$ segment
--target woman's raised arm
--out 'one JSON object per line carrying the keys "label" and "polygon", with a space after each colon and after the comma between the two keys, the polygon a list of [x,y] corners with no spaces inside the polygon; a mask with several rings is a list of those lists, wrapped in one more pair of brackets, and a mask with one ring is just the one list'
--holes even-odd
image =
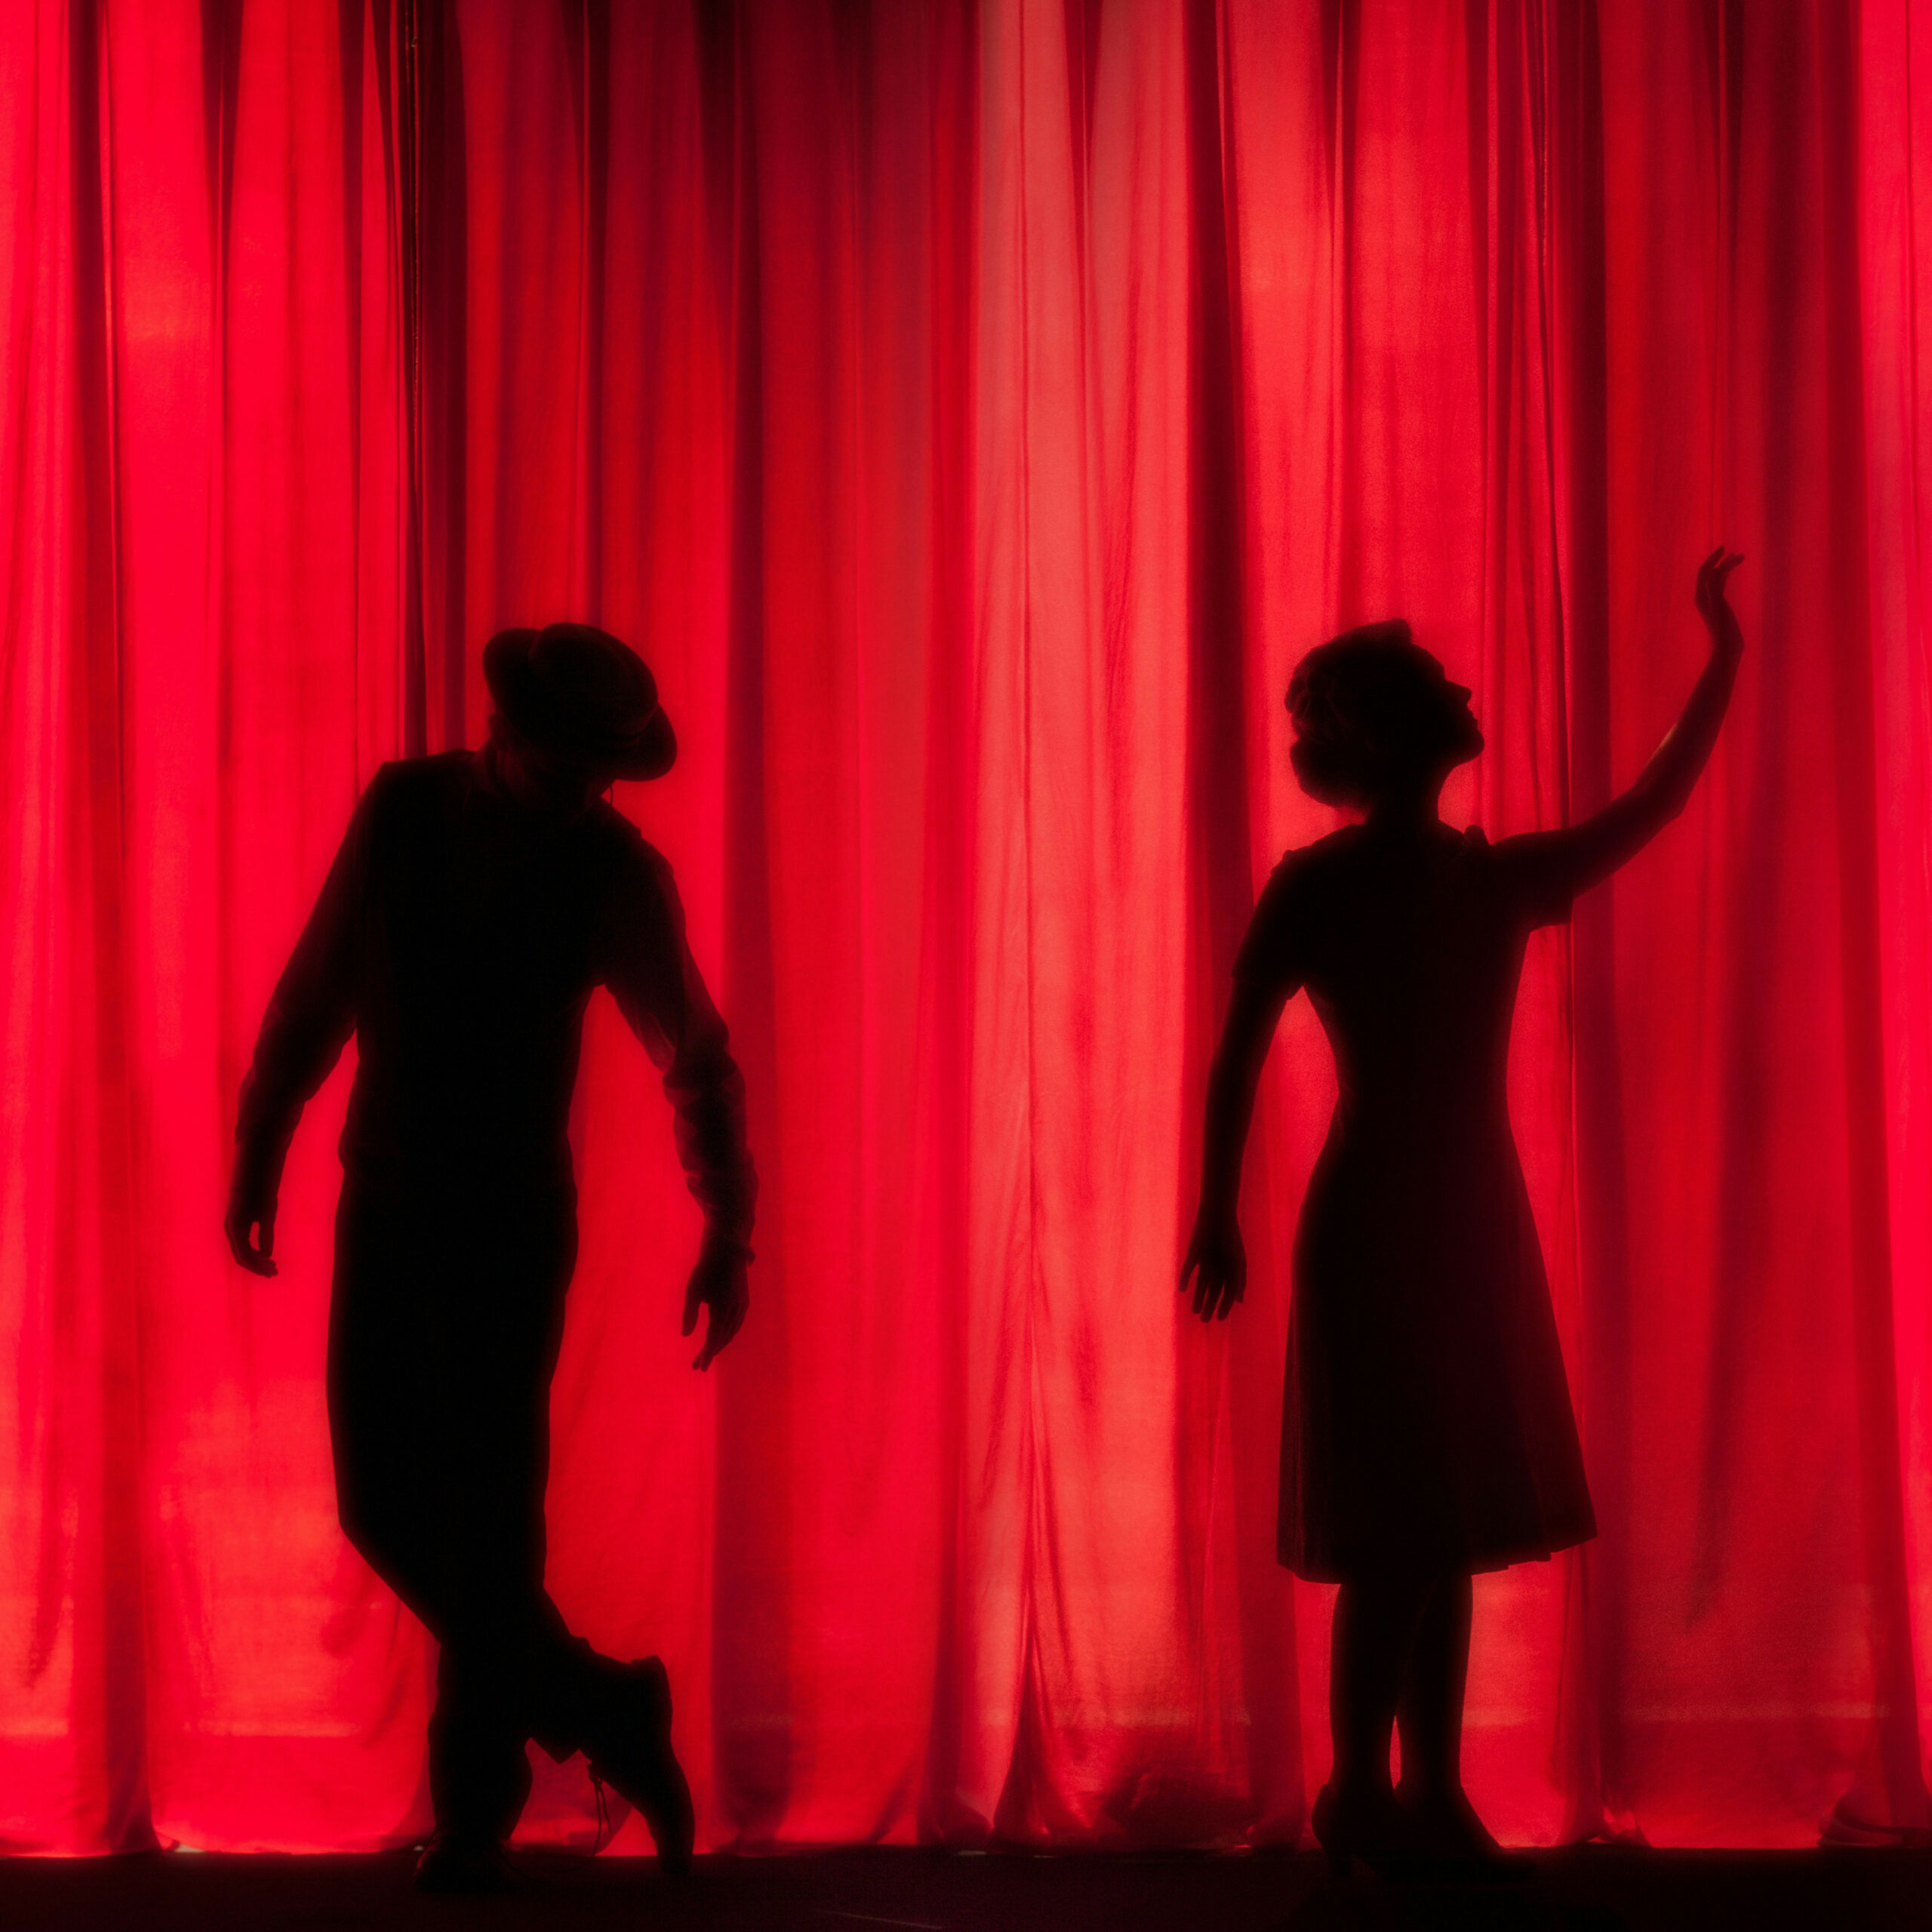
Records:
{"label": "woman's raised arm", "polygon": [[1567,893],[1574,894],[1597,883],[1623,865],[1681,811],[1710,755],[1726,711],[1743,649],[1742,630],[1725,598],[1725,582],[1743,558],[1719,546],[1705,559],[1697,574],[1695,601],[1711,635],[1710,655],[1678,719],[1635,782],[1604,808],[1571,828],[1501,842],[1540,845]]}

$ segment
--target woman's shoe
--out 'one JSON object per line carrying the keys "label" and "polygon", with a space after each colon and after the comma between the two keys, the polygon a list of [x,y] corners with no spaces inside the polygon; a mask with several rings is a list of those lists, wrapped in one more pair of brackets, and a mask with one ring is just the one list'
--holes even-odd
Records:
{"label": "woman's shoe", "polygon": [[1346,1879],[1357,1859],[1382,1876],[1401,1875],[1408,1859],[1407,1820],[1390,1794],[1382,1793],[1367,1798],[1342,1798],[1329,1783],[1317,1794],[1309,1814],[1312,1828],[1324,1853],[1332,1875]]}
{"label": "woman's shoe", "polygon": [[1397,1788],[1395,1801],[1405,1821],[1404,1835],[1411,1870],[1415,1875],[1441,1881],[1492,1882],[1522,1880],[1532,1875],[1535,1863],[1528,1853],[1503,1848],[1486,1827],[1464,1791],[1426,1795]]}

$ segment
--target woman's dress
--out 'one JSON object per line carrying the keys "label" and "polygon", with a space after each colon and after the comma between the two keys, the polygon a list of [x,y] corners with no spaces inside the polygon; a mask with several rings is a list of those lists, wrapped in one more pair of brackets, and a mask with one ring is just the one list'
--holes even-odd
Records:
{"label": "woman's dress", "polygon": [[1528,932],[1568,918],[1571,887],[1561,835],[1535,835],[1489,844],[1478,830],[1404,851],[1355,826],[1286,856],[1263,891],[1235,969],[1278,989],[1307,989],[1334,1050],[1339,1092],[1329,1133],[1309,1180],[1297,1232],[1281,1461],[1278,1555],[1297,1575],[1331,1582],[1393,1567],[1491,1570],[1588,1540],[1595,1527],[1536,1229],[1507,1116],[1506,1076],[1510,1023]]}

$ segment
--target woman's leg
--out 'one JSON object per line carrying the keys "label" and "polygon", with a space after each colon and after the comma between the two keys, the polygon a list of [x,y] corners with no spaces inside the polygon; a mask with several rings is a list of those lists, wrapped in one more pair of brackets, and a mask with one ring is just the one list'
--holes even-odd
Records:
{"label": "woman's leg", "polygon": [[1435,1579],[1420,1608],[1396,1713],[1401,1743],[1401,1782],[1405,1795],[1429,1804],[1460,1795],[1462,1789],[1460,1759],[1472,1620],[1472,1583],[1468,1573],[1452,1573]]}
{"label": "woman's leg", "polygon": [[1343,1583],[1338,1595],[1332,1629],[1330,1708],[1334,1765],[1331,1779],[1337,1802],[1345,1806],[1386,1798],[1389,1791],[1389,1747],[1392,1732],[1420,1620],[1432,1586],[1429,1578],[1395,1573],[1359,1577]]}
{"label": "woman's leg", "polygon": [[1519,1875],[1525,1864],[1523,1854],[1503,1854],[1467,1798],[1461,1782],[1460,1751],[1472,1619],[1472,1581],[1464,1571],[1440,1577],[1432,1583],[1421,1610],[1396,1713],[1401,1745],[1401,1798],[1417,1835],[1412,1842],[1417,1850],[1492,1876]]}

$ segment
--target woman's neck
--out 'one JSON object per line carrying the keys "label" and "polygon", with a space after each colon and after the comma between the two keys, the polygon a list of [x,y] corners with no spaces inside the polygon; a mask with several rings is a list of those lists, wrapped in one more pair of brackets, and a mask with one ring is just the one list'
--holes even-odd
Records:
{"label": "woman's neck", "polygon": [[1363,820],[1365,828],[1379,837],[1406,841],[1423,842],[1433,838],[1444,829],[1439,812],[1440,781],[1432,785],[1381,798],[1371,805]]}

